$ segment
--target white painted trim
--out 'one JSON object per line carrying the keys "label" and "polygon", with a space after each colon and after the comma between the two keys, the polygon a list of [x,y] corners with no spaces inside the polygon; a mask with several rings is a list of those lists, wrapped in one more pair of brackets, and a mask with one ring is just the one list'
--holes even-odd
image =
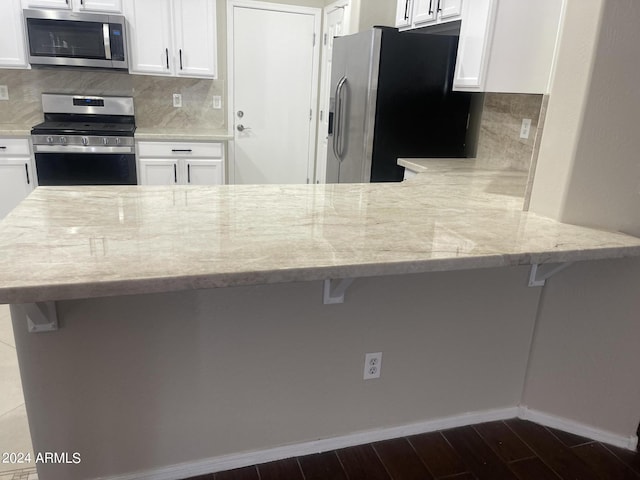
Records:
{"label": "white painted trim", "polygon": [[[318,8],[266,2],[255,0],[227,0],[226,10],[227,20],[227,77],[228,81],[227,98],[227,111],[228,134],[235,137],[234,124],[235,120],[234,115],[235,107],[233,102],[234,96],[234,57],[233,53],[234,21],[233,9],[238,7],[312,15],[314,19],[314,33],[316,37],[316,41],[313,47],[312,88],[310,103],[312,110],[312,117],[309,123],[309,138],[307,175],[309,183],[313,183],[315,178],[315,163],[318,121],[317,109],[318,105],[321,32],[322,9]],[[229,184],[235,184],[235,149],[233,145],[229,150]]]}
{"label": "white painted trim", "polygon": [[506,408],[465,413],[458,415],[400,426],[364,431],[341,436],[255,451],[233,454],[168,466],[156,469],[116,476],[102,477],[94,480],[172,480],[222,471],[293,457],[306,455],[396,438],[486,422],[509,419],[517,417],[519,411],[517,407]]}
{"label": "white painted trim", "polygon": [[[326,151],[324,152],[325,158],[321,158],[321,145],[323,131],[322,130],[322,124],[319,118],[319,112],[324,109],[327,116],[329,110],[319,103],[324,93],[329,97],[331,92],[323,92],[322,81],[327,67],[326,58],[328,49],[323,41],[327,31],[328,15],[337,9],[344,8],[344,19],[343,17],[344,27],[343,36],[351,34],[351,0],[337,0],[323,8],[323,14],[322,31],[320,37],[321,59],[319,77],[318,105],[317,109],[316,158],[314,170],[314,179],[315,183],[326,183]],[[331,90],[331,84],[326,87]]]}
{"label": "white painted trim", "polygon": [[627,437],[561,417],[549,414],[536,410],[530,409],[525,406],[520,406],[518,416],[520,419],[529,420],[535,423],[567,432],[591,439],[600,442],[631,450],[635,450],[638,443],[638,436],[634,435]]}

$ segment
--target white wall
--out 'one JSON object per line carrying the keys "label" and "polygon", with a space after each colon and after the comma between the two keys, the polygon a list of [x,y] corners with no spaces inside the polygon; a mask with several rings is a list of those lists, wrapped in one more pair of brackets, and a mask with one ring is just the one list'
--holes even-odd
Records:
{"label": "white wall", "polygon": [[[50,480],[76,480],[139,470],[374,429],[395,426],[493,408],[514,407],[520,400],[535,312],[540,290],[526,287],[527,267],[358,279],[349,290],[343,305],[322,305],[322,282],[232,288],[167,294],[59,302],[60,331],[39,335],[27,334],[24,319],[13,319],[29,418],[35,450],[81,452],[82,462],[79,466],[41,465],[41,477]],[[363,381],[364,353],[383,351],[382,375],[379,380]]]}
{"label": "white wall", "polygon": [[637,60],[640,54],[640,3],[632,0],[568,0],[567,13],[545,127],[531,200],[531,210],[566,222],[598,227],[640,235],[640,137],[638,133],[637,116],[640,109],[640,70]]}

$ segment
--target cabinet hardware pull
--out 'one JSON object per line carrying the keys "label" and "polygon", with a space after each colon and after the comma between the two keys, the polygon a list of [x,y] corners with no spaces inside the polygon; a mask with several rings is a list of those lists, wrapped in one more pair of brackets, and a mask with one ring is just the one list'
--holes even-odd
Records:
{"label": "cabinet hardware pull", "polygon": [[430,0],[429,5],[429,9],[428,14],[431,15],[434,13],[433,8],[433,0]]}
{"label": "cabinet hardware pull", "polygon": [[188,183],[191,183],[190,172],[190,164],[187,164],[188,181]]}
{"label": "cabinet hardware pull", "polygon": [[27,183],[29,186],[30,182],[30,179],[28,165],[29,164],[25,163],[25,167]]}
{"label": "cabinet hardware pull", "polygon": [[8,148],[5,146],[0,146],[0,149],[5,150]]}
{"label": "cabinet hardware pull", "polygon": [[191,153],[192,151],[192,149],[172,149],[172,152],[177,153],[182,152]]}
{"label": "cabinet hardware pull", "polygon": [[183,68],[182,51],[182,50],[181,48],[179,51],[180,67],[181,71]]}
{"label": "cabinet hardware pull", "polygon": [[83,5],[84,5],[84,0],[80,0],[80,4]]}
{"label": "cabinet hardware pull", "polygon": [[174,183],[178,184],[177,183],[177,164],[174,163]]}
{"label": "cabinet hardware pull", "polygon": [[437,12],[442,12],[441,4],[441,0],[438,0],[437,7]]}
{"label": "cabinet hardware pull", "polygon": [[165,49],[166,59],[166,68],[169,69],[169,61],[168,48]]}
{"label": "cabinet hardware pull", "polygon": [[407,20],[408,18],[408,11],[409,1],[411,0],[406,0],[405,7],[404,20]]}

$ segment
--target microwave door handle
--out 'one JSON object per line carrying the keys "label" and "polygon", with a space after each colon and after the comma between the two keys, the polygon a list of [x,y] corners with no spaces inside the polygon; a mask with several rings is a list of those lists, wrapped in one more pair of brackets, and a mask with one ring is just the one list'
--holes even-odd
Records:
{"label": "microwave door handle", "polygon": [[112,58],[111,48],[110,43],[110,27],[108,23],[104,23],[103,26],[104,47],[105,51],[105,57],[107,60],[111,60]]}

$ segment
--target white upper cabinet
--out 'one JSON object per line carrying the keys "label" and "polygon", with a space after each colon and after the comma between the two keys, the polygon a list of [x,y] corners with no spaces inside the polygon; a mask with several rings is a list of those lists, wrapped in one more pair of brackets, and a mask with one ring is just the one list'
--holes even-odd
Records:
{"label": "white upper cabinet", "polygon": [[130,53],[130,73],[165,75],[170,75],[174,72],[173,59],[169,54],[173,52],[172,37],[172,19],[171,0],[125,0],[125,14],[128,24],[128,34]]}
{"label": "white upper cabinet", "polygon": [[564,0],[539,0],[535,2],[524,2],[520,0],[474,0],[465,2],[464,7],[454,84],[454,90],[511,93],[548,93],[557,46],[564,5]]}
{"label": "white upper cabinet", "polygon": [[122,13],[122,0],[75,0],[78,9],[80,10],[98,12],[109,12]]}
{"label": "white upper cabinet", "polygon": [[176,67],[176,73],[181,76],[217,78],[216,47],[216,6],[215,1],[207,0],[174,0],[175,42],[175,47],[178,51],[178,63]]}
{"label": "white upper cabinet", "polygon": [[416,28],[455,21],[462,19],[462,0],[397,0],[396,21],[396,27],[401,29]]}
{"label": "white upper cabinet", "polygon": [[413,2],[415,0],[397,0],[396,19],[395,26],[399,28],[411,26],[411,18]]}
{"label": "white upper cabinet", "polygon": [[217,78],[216,0],[124,0],[124,9],[128,24],[128,34],[130,50],[130,73],[205,78]]}
{"label": "white upper cabinet", "polygon": [[22,9],[20,0],[8,0],[9,5],[4,7],[7,20],[0,31],[0,67],[5,68],[28,68],[28,64],[26,54],[25,38],[22,15]]}
{"label": "white upper cabinet", "polygon": [[75,11],[122,13],[122,0],[22,0],[23,8],[41,8],[64,9],[71,9]]}

